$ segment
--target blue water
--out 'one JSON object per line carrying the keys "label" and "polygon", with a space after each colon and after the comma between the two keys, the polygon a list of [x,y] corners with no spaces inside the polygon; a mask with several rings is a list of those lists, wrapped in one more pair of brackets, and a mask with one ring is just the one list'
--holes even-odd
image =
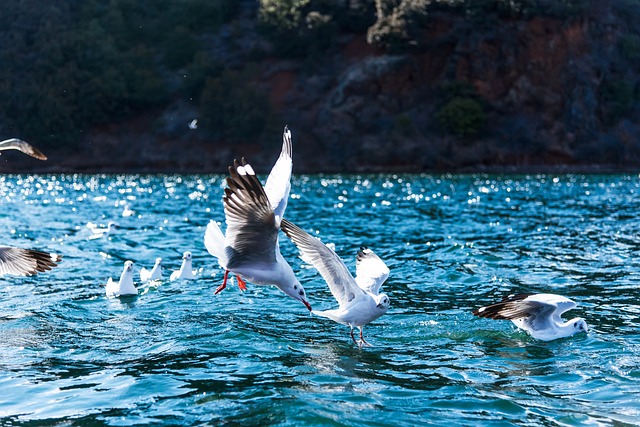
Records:
{"label": "blue water", "polygon": [[[304,306],[271,287],[251,286],[243,294],[234,285],[214,297],[213,290],[221,283],[222,272],[203,247],[202,235],[209,219],[222,220],[223,176],[167,176],[21,175],[0,177],[0,229],[7,244],[53,251],[65,256],[59,267],[38,277],[0,277],[0,425],[279,425],[378,426],[443,425],[640,425],[640,274],[640,178],[634,175],[594,176],[568,175],[495,176],[491,175],[424,175],[302,176],[295,178],[286,217],[334,245],[352,270],[357,249],[367,244],[389,264],[392,273],[383,288],[393,302],[387,314],[365,328],[365,337],[375,347],[358,349],[350,339],[348,327],[309,314]],[[509,322],[475,318],[470,311],[514,291],[552,292],[568,296],[580,305],[566,315],[586,318],[590,333],[545,343],[536,341]],[[163,257],[166,277],[180,266],[181,253],[192,250],[197,279],[140,288],[139,296],[112,300],[103,293],[107,277],[118,277],[127,258],[135,261],[136,281],[140,267],[152,267],[155,257]],[[314,309],[329,309],[336,305],[320,275],[297,257],[297,249],[282,235],[281,248],[304,284]],[[88,222],[104,225],[114,219],[122,228],[109,239],[89,240]],[[125,204],[136,214],[122,217]]]}

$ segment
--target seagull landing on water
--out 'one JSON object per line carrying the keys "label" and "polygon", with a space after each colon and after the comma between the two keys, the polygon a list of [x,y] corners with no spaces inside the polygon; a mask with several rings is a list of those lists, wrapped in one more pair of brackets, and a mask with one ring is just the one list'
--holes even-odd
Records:
{"label": "seagull landing on water", "polygon": [[170,276],[170,280],[172,281],[180,279],[194,279],[194,276],[192,268],[192,253],[188,251],[183,253],[181,268],[177,271],[172,272]]}
{"label": "seagull landing on water", "polygon": [[108,279],[105,290],[108,297],[116,297],[130,295],[137,295],[138,292],[133,282],[133,261],[126,261],[124,264],[124,268],[122,273],[118,282],[113,281],[111,277]]}
{"label": "seagull landing on water", "polygon": [[216,295],[226,287],[229,272],[236,274],[240,288],[245,287],[243,277],[258,285],[273,285],[289,296],[301,302],[311,311],[304,288],[297,279],[291,267],[280,253],[278,234],[282,218],[288,202],[292,164],[291,132],[285,127],[281,154],[272,169],[264,189],[256,176],[254,171],[243,157],[241,164],[234,160],[234,166],[229,168],[229,175],[223,201],[227,228],[225,237],[215,221],[210,221],[205,234],[205,245],[209,253],[218,259],[220,266],[225,269],[223,284],[216,289]]}
{"label": "seagull landing on water", "polygon": [[161,264],[162,262],[162,258],[158,257],[155,261],[154,267],[150,271],[143,267],[140,272],[140,276],[141,282],[145,283],[151,281],[162,280],[162,268]]}
{"label": "seagull landing on water", "polygon": [[511,320],[517,327],[526,331],[533,337],[540,340],[547,341],[570,336],[580,332],[588,332],[588,326],[583,318],[575,318],[565,322],[560,316],[565,312],[575,307],[578,304],[563,296],[552,294],[529,294],[525,293],[509,295],[500,302],[474,310],[473,314],[480,317],[502,320]]}
{"label": "seagull landing on water", "polygon": [[0,142],[0,151],[9,150],[17,150],[23,153],[35,158],[39,160],[47,160],[47,156],[45,155],[39,150],[32,146],[28,143],[22,140],[15,138],[11,138]]}
{"label": "seagull landing on water", "polygon": [[52,254],[40,251],[6,246],[0,246],[0,276],[6,274],[28,276],[47,271],[58,265],[62,257],[56,254]]}
{"label": "seagull landing on water", "polygon": [[[285,219],[283,219],[281,226],[283,231],[299,249],[302,259],[315,267],[327,283],[332,294],[339,304],[338,309],[322,311],[312,311],[315,314],[349,326],[351,330],[351,336],[355,344],[361,347],[365,345],[370,346],[363,338],[363,327],[386,313],[390,305],[390,300],[386,294],[379,294],[379,289],[390,273],[385,263],[369,249],[364,247],[357,253],[356,262],[356,278],[353,277],[344,263],[333,250],[316,238]],[[353,327],[358,327],[360,331],[360,341],[355,340]]]}

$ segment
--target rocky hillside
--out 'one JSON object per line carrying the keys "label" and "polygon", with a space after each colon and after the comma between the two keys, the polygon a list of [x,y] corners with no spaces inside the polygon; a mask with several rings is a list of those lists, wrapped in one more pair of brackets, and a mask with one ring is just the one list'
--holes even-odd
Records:
{"label": "rocky hillside", "polygon": [[[222,172],[233,157],[245,156],[263,171],[277,158],[282,128],[287,123],[294,134],[295,172],[368,171],[464,171],[487,170],[528,171],[555,169],[584,170],[630,170],[640,167],[640,3],[631,0],[526,2],[443,2],[407,1],[347,2],[267,1],[241,1],[215,29],[197,29],[177,50],[193,39],[205,47],[172,68],[164,65],[159,73],[165,93],[160,100],[126,108],[126,113],[103,123],[81,120],[65,140],[34,134],[5,118],[0,123],[4,136],[32,137],[51,157],[46,164],[12,155],[1,158],[3,170],[80,171]],[[277,14],[282,2],[290,6],[285,14]],[[197,129],[187,126],[197,118]]]}

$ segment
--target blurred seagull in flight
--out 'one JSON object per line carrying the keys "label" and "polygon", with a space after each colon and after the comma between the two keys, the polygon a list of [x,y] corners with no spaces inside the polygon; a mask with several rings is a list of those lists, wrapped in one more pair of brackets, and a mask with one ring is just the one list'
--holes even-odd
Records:
{"label": "blurred seagull in flight", "polygon": [[191,129],[197,129],[198,125],[197,126],[198,121],[197,119],[193,119],[189,124],[188,127]]}
{"label": "blurred seagull in flight", "polygon": [[[385,263],[371,250],[364,247],[357,253],[356,262],[356,278],[353,277],[344,263],[332,249],[316,238],[283,218],[281,225],[283,231],[299,249],[302,259],[315,267],[327,283],[332,294],[339,304],[337,309],[322,311],[312,311],[315,314],[349,326],[351,330],[351,337],[356,345],[360,347],[365,345],[370,346],[363,337],[363,327],[386,313],[390,305],[390,301],[387,295],[379,293],[380,287],[389,275],[389,270]],[[356,341],[354,334],[354,327],[358,327],[360,331],[360,340]]]}
{"label": "blurred seagull in flight", "polygon": [[292,148],[290,131],[285,126],[281,154],[270,172],[264,189],[256,176],[254,170],[243,157],[241,164],[234,160],[234,166],[230,167],[223,202],[227,227],[225,236],[215,221],[210,221],[205,234],[205,245],[209,253],[218,259],[220,265],[225,271],[223,283],[216,289],[215,294],[221,292],[226,286],[229,272],[235,273],[241,290],[247,289],[243,277],[259,285],[273,285],[289,296],[301,302],[311,311],[304,288],[297,279],[291,267],[280,253],[278,234],[290,192],[290,180],[292,168]]}
{"label": "blurred seagull in flight", "polygon": [[47,160],[47,156],[37,149],[28,143],[22,140],[15,138],[11,138],[0,142],[0,151],[9,150],[17,150],[23,153],[35,158],[39,160]]}
{"label": "blurred seagull in flight", "polygon": [[110,276],[108,280],[105,289],[107,296],[112,297],[116,297],[130,295],[137,295],[138,292],[133,282],[133,261],[126,261],[124,264],[124,268],[122,273],[118,282],[113,281]]}
{"label": "blurred seagull in flight", "polygon": [[511,320],[517,327],[526,331],[533,337],[540,340],[547,341],[570,336],[580,332],[588,332],[588,326],[583,318],[575,318],[565,322],[561,317],[563,313],[577,306],[575,302],[563,296],[552,294],[540,294],[524,293],[508,295],[500,302],[474,310],[473,314],[480,317],[501,320]]}
{"label": "blurred seagull in flight", "polygon": [[189,250],[183,253],[181,268],[178,271],[174,271],[170,276],[170,280],[172,281],[180,279],[194,279],[194,276],[192,268],[192,254]]}

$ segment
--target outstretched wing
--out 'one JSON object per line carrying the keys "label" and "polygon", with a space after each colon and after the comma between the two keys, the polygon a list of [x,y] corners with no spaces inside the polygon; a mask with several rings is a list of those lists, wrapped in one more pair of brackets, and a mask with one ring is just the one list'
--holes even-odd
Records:
{"label": "outstretched wing", "polygon": [[16,138],[12,138],[0,142],[0,151],[5,150],[10,150],[12,149],[20,151],[30,156],[40,160],[47,160],[47,156],[37,149],[28,143],[22,140]]}
{"label": "outstretched wing", "polygon": [[33,275],[50,270],[57,265],[61,258],[60,256],[35,250],[4,246],[0,246],[0,275],[8,274],[19,275]]}
{"label": "outstretched wing", "polygon": [[250,166],[243,157],[241,165],[234,159],[234,166],[229,168],[230,175],[227,179],[228,188],[225,188],[225,194],[223,200],[227,226],[225,240],[227,264],[226,268],[231,269],[246,262],[258,263],[263,262],[276,262],[276,249],[279,226],[268,199],[261,184]]}
{"label": "outstretched wing", "polygon": [[360,288],[342,260],[338,257],[336,253],[319,240],[301,229],[290,221],[283,219],[281,225],[282,230],[292,241],[297,247],[301,253],[303,260],[311,264],[317,269],[328,285],[332,294],[339,304],[340,308],[347,306],[357,298],[366,295],[364,291]]}
{"label": "outstretched wing", "polygon": [[279,218],[283,218],[288,201],[291,185],[290,183],[292,171],[292,146],[291,133],[286,125],[283,134],[283,140],[282,149],[279,157],[273,167],[267,179],[264,189],[273,210]]}
{"label": "outstretched wing", "polygon": [[363,247],[357,252],[356,259],[356,275],[355,280],[358,286],[363,289],[378,296],[381,285],[385,282],[388,277],[390,272],[387,266],[370,248]]}

